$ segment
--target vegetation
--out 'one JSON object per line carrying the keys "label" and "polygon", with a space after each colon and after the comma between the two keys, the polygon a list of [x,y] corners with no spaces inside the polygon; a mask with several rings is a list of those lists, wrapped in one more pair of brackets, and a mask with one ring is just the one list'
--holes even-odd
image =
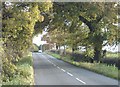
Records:
{"label": "vegetation", "polygon": [[107,52],[106,57],[106,58],[120,58],[120,57],[119,57],[120,53],[116,52],[118,53]]}
{"label": "vegetation", "polygon": [[[30,53],[29,55],[25,57],[20,59],[18,63],[15,63],[17,64],[13,67],[16,67],[17,71],[16,72],[18,73],[14,73],[13,77],[11,78],[6,77],[2,75],[2,79],[3,83],[1,84],[6,85],[34,85],[34,77],[33,73],[34,75],[33,70],[33,63],[32,54]],[[6,80],[10,80],[8,81],[6,83]],[[11,70],[10,68],[9,70]]]}
{"label": "vegetation", "polygon": [[[56,44],[56,49],[59,50],[61,46],[64,46],[64,49],[63,54],[60,55],[66,54],[66,48],[67,46],[72,48],[72,54],[76,51],[79,46],[84,46],[86,50],[86,52],[85,56],[90,57],[93,61],[98,62],[99,62],[102,57],[102,47],[106,45],[117,45],[120,41],[120,35],[118,34],[119,30],[115,24],[117,23],[118,19],[118,17],[117,10],[119,6],[117,2],[81,2],[77,3],[75,2],[71,3],[67,2],[60,2],[62,3],[56,2],[51,2],[51,0],[46,0],[49,2],[2,2],[2,16],[0,13],[0,17],[2,20],[2,22],[0,21],[2,24],[2,38],[0,35],[0,58],[2,58],[2,78],[3,84],[32,84],[32,71],[33,73],[31,62],[31,57],[26,57],[29,53],[31,51],[38,51],[38,47],[32,44],[32,37],[40,33],[44,30],[48,30],[48,34],[43,38],[46,40],[51,44]],[[96,63],[96,66],[96,67],[100,65],[102,67],[104,67],[100,64]],[[93,66],[94,64],[93,65],[85,63],[86,67],[89,67],[86,65],[90,65]],[[19,80],[21,79],[25,79],[25,83],[24,80]],[[85,65],[83,64],[79,63],[80,65]],[[112,77],[116,78],[118,77],[114,76]],[[31,72],[27,72],[29,71],[30,68]],[[94,68],[95,71],[97,69],[95,68]],[[0,64],[1,66],[1,62],[0,60]],[[116,67],[115,70],[116,72]],[[102,73],[104,72],[99,72]]]}
{"label": "vegetation", "polygon": [[[42,30],[42,28],[41,27],[45,20],[43,19],[47,19],[42,15],[42,13],[45,14],[49,13],[49,9],[51,8],[52,4],[53,3],[47,2],[40,3],[32,2],[23,2],[25,3],[19,2],[2,2],[2,37],[0,37],[0,43],[2,42],[2,46],[0,45],[0,51],[2,55],[0,55],[2,59],[2,65],[3,63],[2,70],[2,80],[3,84],[7,84],[14,85],[14,84],[19,85],[29,85],[33,84],[33,72],[32,65],[28,62],[31,61],[31,55],[30,58],[26,58],[26,57],[29,53],[32,47],[32,40],[33,36],[41,32]],[[41,23],[40,27],[36,24]]]}
{"label": "vegetation", "polygon": [[33,44],[31,48],[31,51],[34,52],[38,52],[39,51],[39,47],[35,44]]}
{"label": "vegetation", "polygon": [[[119,40],[119,35],[116,33],[119,32],[118,28],[113,24],[117,23],[117,11],[118,7],[117,3],[113,2],[109,3],[111,2],[91,2],[92,3],[87,2],[81,3],[76,2],[72,3],[64,3],[54,2],[53,5],[54,18],[50,25],[50,30],[54,31],[52,30],[56,29],[60,31],[62,30],[66,31],[64,32],[68,31],[68,39],[64,38],[64,41],[65,45],[68,45],[73,47],[73,51],[75,50],[77,46],[85,46],[87,50],[87,48],[91,50],[92,48],[93,52],[93,57],[94,61],[98,62],[99,61],[101,57],[102,47],[109,44],[109,45],[118,44]],[[61,43],[61,40],[58,40],[58,42],[60,41]],[[89,54],[90,50],[88,53]],[[70,33],[70,37],[69,35]],[[54,36],[56,36],[55,34]],[[57,39],[59,39],[58,37]],[[63,45],[62,43],[61,45]],[[71,44],[68,44],[69,43]]]}

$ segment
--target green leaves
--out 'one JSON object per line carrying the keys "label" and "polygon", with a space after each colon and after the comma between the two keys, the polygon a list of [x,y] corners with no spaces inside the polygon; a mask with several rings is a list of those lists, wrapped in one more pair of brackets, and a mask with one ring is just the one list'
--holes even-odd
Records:
{"label": "green leaves", "polygon": [[[45,3],[40,3],[42,4],[31,2],[32,3],[26,2],[25,3],[19,2],[10,2],[13,4],[9,6],[7,6],[4,1],[2,7],[3,12],[2,17],[3,20],[2,25],[3,25],[2,29],[2,33],[3,47],[2,47],[4,52],[4,56],[2,56],[3,64],[3,76],[8,78],[9,81],[14,75],[14,74],[18,73],[16,70],[15,65],[20,59],[21,58],[26,55],[29,49],[32,45],[32,38],[35,31],[35,27],[34,27],[37,21],[41,22],[44,21],[45,16],[44,18],[40,13],[44,12],[48,12],[50,9],[52,5],[53,4]],[[38,28],[37,31],[40,31],[42,30]],[[40,10],[40,6],[42,7]],[[5,82],[8,80],[4,80]],[[47,8],[46,6],[47,4]],[[36,32],[38,33],[40,32]]]}
{"label": "green leaves", "polygon": [[[93,50],[94,48],[99,52],[101,52],[102,48],[101,46],[103,45],[103,41],[107,41],[112,44],[114,44],[118,42],[117,37],[117,33],[115,32],[119,31],[115,28],[114,24],[117,22],[117,11],[118,7],[117,7],[115,2],[78,2],[80,3],[72,2],[73,3],[68,2],[64,3],[54,2],[53,5],[53,11],[54,17],[50,25],[51,30],[58,29],[60,28],[58,27],[64,27],[59,29],[65,30],[64,29],[64,28],[66,29],[68,36],[66,41],[68,41],[67,43],[72,46],[79,45],[91,45],[91,49],[93,46]],[[88,30],[85,32],[81,27],[83,23],[86,25],[83,25],[88,27]],[[99,54],[98,56],[96,51],[94,57],[98,57],[99,60]],[[66,26],[64,26],[66,21],[67,21]]]}

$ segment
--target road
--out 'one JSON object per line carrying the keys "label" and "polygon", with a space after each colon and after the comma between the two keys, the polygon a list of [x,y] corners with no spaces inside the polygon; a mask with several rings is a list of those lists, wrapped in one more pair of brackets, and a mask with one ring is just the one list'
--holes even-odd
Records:
{"label": "road", "polygon": [[95,73],[85,69],[80,68],[65,62],[61,60],[59,60],[45,53],[33,53],[34,67],[34,71],[35,85],[118,85],[118,81],[114,79],[109,78],[105,76]]}

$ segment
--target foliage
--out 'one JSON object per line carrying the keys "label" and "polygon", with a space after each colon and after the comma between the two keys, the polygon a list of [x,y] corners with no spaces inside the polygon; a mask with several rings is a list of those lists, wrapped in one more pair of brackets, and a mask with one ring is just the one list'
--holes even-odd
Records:
{"label": "foliage", "polygon": [[[11,81],[11,80],[16,77],[13,76],[18,75],[16,78],[18,77],[19,80],[19,73],[22,72],[22,73],[27,75],[28,73],[26,70],[24,73],[23,68],[24,67],[25,67],[24,69],[28,70],[30,66],[27,64],[23,65],[18,68],[16,64],[25,56],[29,53],[29,49],[31,48],[32,44],[32,40],[33,36],[37,30],[37,33],[41,32],[42,29],[35,27],[36,23],[38,22],[42,23],[43,22],[45,18],[41,13],[49,13],[50,7],[51,9],[52,4],[50,3],[45,2],[45,3],[27,2],[2,2],[2,22],[2,37],[0,37],[0,41],[2,38],[3,44],[2,48],[3,50],[2,61],[3,65],[2,70],[3,82],[7,82]],[[0,50],[1,52],[1,48],[0,46]],[[14,80],[13,80],[13,82],[16,81]],[[47,8],[46,6],[47,4]],[[25,76],[24,74],[23,76]],[[19,84],[21,84],[20,82]]]}
{"label": "foliage", "polygon": [[[88,37],[89,29],[88,30],[87,26],[82,27],[84,26],[78,26],[73,28],[71,29],[73,29],[72,32],[68,32],[67,34],[66,43],[68,46],[72,47],[72,51],[73,49],[74,51],[78,49],[76,48],[79,46],[86,46],[87,45],[87,41],[86,38]],[[77,24],[77,23],[76,22],[76,24]],[[70,26],[70,28],[71,28],[71,27]]]}
{"label": "foliage", "polygon": [[[117,32],[119,32],[119,29],[114,25],[117,21],[117,12],[118,4],[117,6],[115,2],[89,2],[91,3],[85,2],[77,2],[70,3],[68,2],[64,3],[54,2],[52,5],[52,2],[41,2],[43,3],[35,2],[2,2],[2,35],[2,39],[0,36],[0,42],[2,41],[3,46],[0,45],[0,53],[2,53],[3,68],[2,73],[4,82],[12,81],[16,83],[21,84],[21,82],[15,82],[15,80],[11,80],[15,77],[13,76],[19,74],[24,75],[25,73],[25,77],[29,77],[27,71],[23,71],[23,66],[28,66],[24,69],[29,69],[29,64],[21,65],[18,71],[18,68],[16,64],[28,53],[32,45],[32,40],[33,36],[41,32],[42,30],[47,29],[49,30],[50,38],[52,38],[48,41],[51,43],[55,43],[58,45],[56,46],[65,45],[63,46],[68,45],[72,47],[72,48],[76,48],[78,46],[86,46],[86,47],[90,46],[90,49],[87,50],[87,55],[92,54],[89,50],[93,49],[94,55],[90,55],[90,56],[94,56],[94,59],[98,61],[100,59],[101,55],[101,50],[103,45],[110,44],[111,45],[120,43],[119,42],[119,38],[120,38]],[[108,42],[104,44],[103,41],[107,41]],[[82,27],[83,23],[85,25]]]}
{"label": "foliage", "polygon": [[33,52],[38,52],[39,50],[38,46],[36,44],[32,44],[32,47],[29,49]]}
{"label": "foliage", "polygon": [[94,50],[91,48],[87,47],[85,53],[84,52],[85,56],[87,56],[88,57],[93,58],[94,54]]}
{"label": "foliage", "polygon": [[13,76],[10,80],[11,81],[4,81],[5,79],[8,80],[10,79],[8,78],[4,78],[7,77],[2,75],[3,79],[2,77],[3,80],[3,85],[33,85],[34,84],[33,79],[33,66],[32,68],[33,64],[32,56],[26,56],[28,57],[21,58],[19,62],[16,64],[17,72],[18,73],[13,74]]}
{"label": "foliage", "polygon": [[[94,50],[94,60],[99,61],[101,54],[102,46],[107,44],[111,45],[113,44],[117,44],[118,40],[117,38],[119,38],[117,34],[118,30],[117,26],[113,25],[116,23],[117,23],[117,6],[118,6],[116,2],[78,2],[72,2],[74,3],[66,2],[64,3],[54,2],[53,5],[54,18],[51,23],[50,26],[50,30],[57,29],[57,28],[65,25],[66,24],[68,31],[72,32],[76,31],[77,33],[76,28],[77,30],[76,26],[81,25],[84,23],[88,28],[89,30],[87,34],[89,35],[87,37],[83,35],[83,38],[86,40],[81,41],[81,38],[79,42],[79,39],[78,42],[82,43],[86,42],[86,47],[89,43]],[[70,43],[72,43],[76,44],[76,42],[74,42],[74,38]],[[71,38],[76,37],[73,35],[71,35],[70,39]],[[81,34],[78,36],[82,38],[82,34]],[[108,42],[104,44],[103,41],[107,41]],[[73,34],[77,35],[75,33]],[[83,33],[84,35],[84,32]]]}

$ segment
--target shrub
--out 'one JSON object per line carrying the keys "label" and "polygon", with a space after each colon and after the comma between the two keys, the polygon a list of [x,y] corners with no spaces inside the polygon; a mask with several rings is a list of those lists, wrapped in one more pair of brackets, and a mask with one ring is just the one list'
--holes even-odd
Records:
{"label": "shrub", "polygon": [[3,76],[2,80],[6,82],[7,81],[11,80],[11,78],[15,75],[17,71],[17,67],[13,64],[10,62],[9,62],[7,58],[3,59],[6,61],[3,62],[2,71],[2,78]]}
{"label": "shrub", "polygon": [[33,81],[34,83],[33,78],[33,69],[32,64],[33,66],[33,61],[30,53],[29,56],[25,57],[20,59],[18,63],[15,65],[14,65],[16,68],[16,73],[12,73],[13,76],[10,78],[10,80],[8,80],[9,78],[6,77],[8,76],[4,76],[2,77],[3,81],[3,85],[33,85]]}

